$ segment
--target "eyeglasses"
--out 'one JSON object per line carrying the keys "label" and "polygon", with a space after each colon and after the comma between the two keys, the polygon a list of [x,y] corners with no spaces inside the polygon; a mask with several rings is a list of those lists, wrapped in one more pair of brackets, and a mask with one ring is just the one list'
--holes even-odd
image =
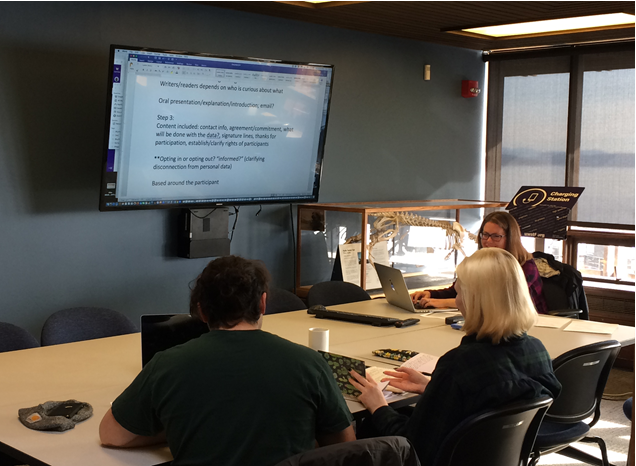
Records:
{"label": "eyeglasses", "polygon": [[492,239],[493,242],[497,243],[502,240],[501,239],[505,237],[505,235],[494,234],[490,234],[485,232],[480,233],[481,240],[485,240]]}

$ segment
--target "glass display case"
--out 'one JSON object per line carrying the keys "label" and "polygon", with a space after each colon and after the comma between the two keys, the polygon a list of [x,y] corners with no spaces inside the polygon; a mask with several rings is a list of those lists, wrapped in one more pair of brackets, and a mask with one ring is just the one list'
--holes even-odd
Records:
{"label": "glass display case", "polygon": [[457,261],[463,258],[462,249],[468,256],[478,247],[474,239],[484,213],[483,209],[500,209],[506,206],[507,202],[452,199],[439,200],[338,203],[308,204],[298,205],[297,242],[295,285],[296,294],[305,297],[311,285],[332,279],[350,281],[361,286],[372,294],[380,287],[371,263],[376,261],[401,269],[410,289],[447,285],[454,280],[454,272]]}

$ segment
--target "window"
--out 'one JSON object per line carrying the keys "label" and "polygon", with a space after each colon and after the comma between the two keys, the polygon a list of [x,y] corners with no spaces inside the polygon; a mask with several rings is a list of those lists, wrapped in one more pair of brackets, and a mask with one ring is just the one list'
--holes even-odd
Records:
{"label": "window", "polygon": [[525,55],[505,53],[490,56],[486,175],[486,196],[488,200],[509,201],[521,186],[578,186],[586,188],[568,219],[568,229],[577,228],[567,241],[523,239],[529,251],[541,249],[578,268],[588,280],[634,285],[635,161],[634,129],[635,125],[635,80],[633,43],[610,47],[581,47]]}
{"label": "window", "polygon": [[579,243],[577,250],[577,255],[576,268],[581,272],[584,277],[608,278],[613,277],[620,281],[629,281],[634,282],[634,248],[630,248],[618,246],[602,245]]}
{"label": "window", "polygon": [[566,145],[568,102],[568,85],[569,77],[567,73],[558,73],[527,76],[505,76],[504,85],[501,172],[501,200],[511,200],[522,185],[562,186],[565,179]]}
{"label": "window", "polygon": [[585,187],[585,201],[578,206],[576,221],[624,224],[634,224],[634,198],[635,168],[634,127],[635,77],[633,68],[595,71],[584,71],[583,76],[580,157],[578,177],[578,184]]}
{"label": "window", "polygon": [[612,283],[616,285],[634,286],[635,280],[635,261],[634,232],[627,230],[614,230],[574,226],[570,231],[566,242],[571,253],[568,261],[581,272],[586,281]]}

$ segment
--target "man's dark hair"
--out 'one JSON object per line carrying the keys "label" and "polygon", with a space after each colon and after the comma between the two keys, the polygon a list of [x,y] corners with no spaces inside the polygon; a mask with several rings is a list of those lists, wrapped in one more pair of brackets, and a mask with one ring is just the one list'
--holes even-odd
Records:
{"label": "man's dark hair", "polygon": [[231,328],[243,321],[253,324],[259,320],[261,314],[260,301],[263,293],[268,293],[269,273],[262,262],[249,260],[236,256],[226,256],[214,260],[210,262],[196,280],[196,284],[191,292],[190,307],[191,316],[199,317],[199,309],[207,318],[210,329]]}

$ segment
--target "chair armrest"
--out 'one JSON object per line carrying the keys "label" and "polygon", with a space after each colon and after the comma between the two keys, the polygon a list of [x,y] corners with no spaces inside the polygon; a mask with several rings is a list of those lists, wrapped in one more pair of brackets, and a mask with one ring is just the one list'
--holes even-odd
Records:
{"label": "chair armrest", "polygon": [[583,314],[583,311],[578,309],[561,309],[557,310],[549,311],[548,315],[558,316],[563,317],[578,318],[579,314]]}

